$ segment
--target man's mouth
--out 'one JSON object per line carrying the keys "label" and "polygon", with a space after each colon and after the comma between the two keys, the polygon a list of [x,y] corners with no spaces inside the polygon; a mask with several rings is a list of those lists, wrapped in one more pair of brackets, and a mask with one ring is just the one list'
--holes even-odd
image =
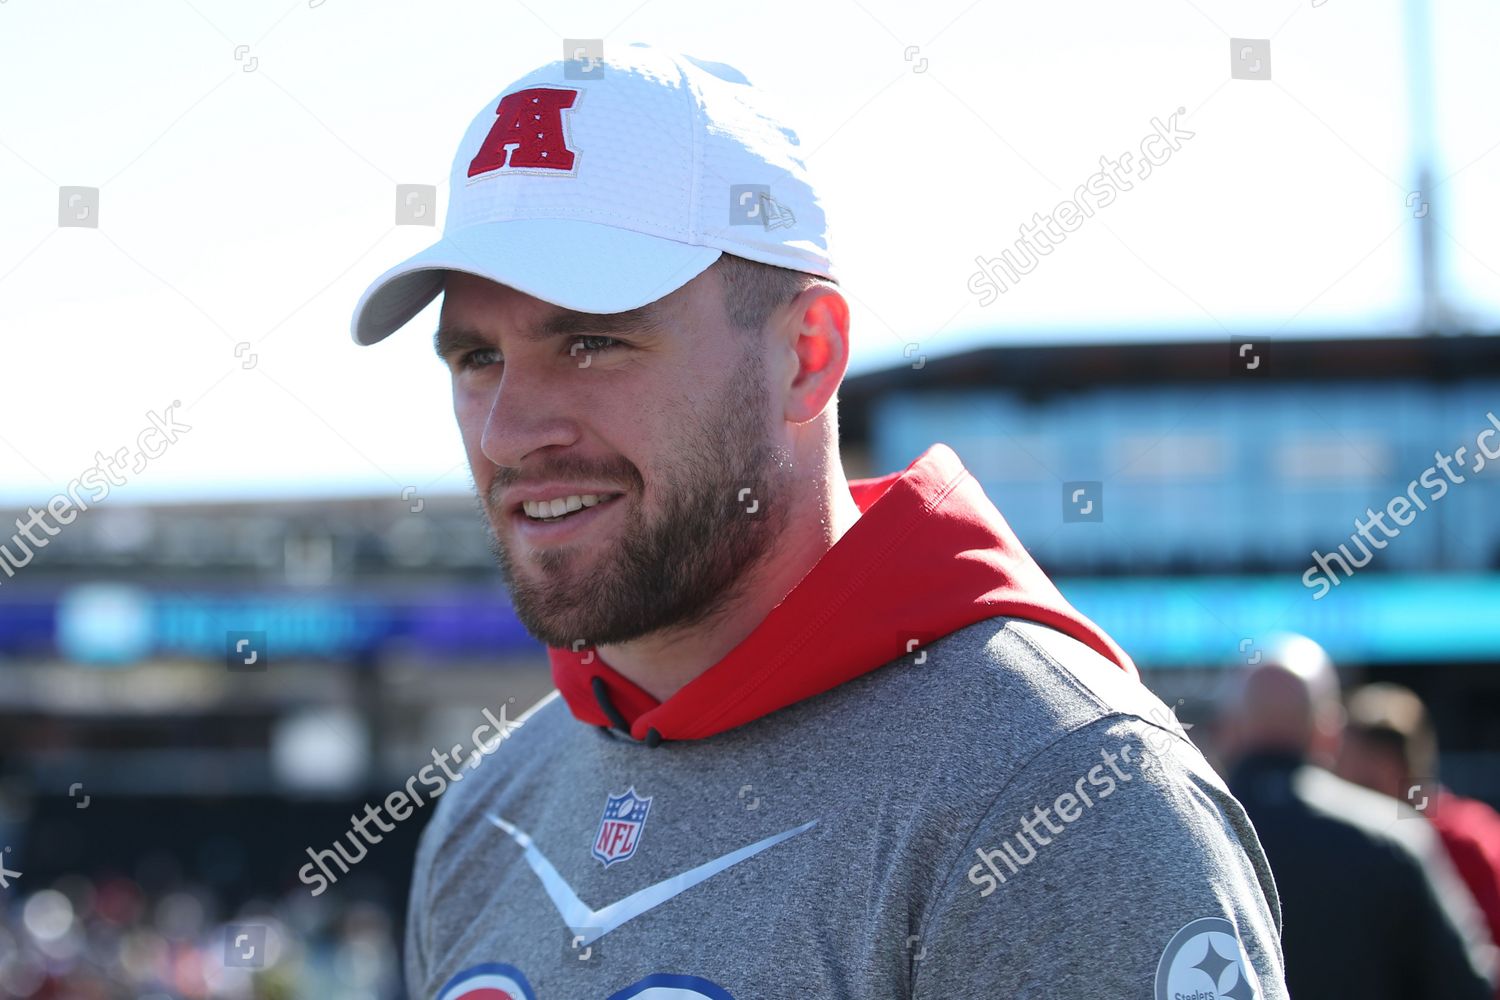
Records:
{"label": "man's mouth", "polygon": [[552,523],[564,520],[578,511],[604,505],[612,502],[623,494],[578,494],[538,501],[524,501],[522,505],[524,514],[528,519],[544,523]]}

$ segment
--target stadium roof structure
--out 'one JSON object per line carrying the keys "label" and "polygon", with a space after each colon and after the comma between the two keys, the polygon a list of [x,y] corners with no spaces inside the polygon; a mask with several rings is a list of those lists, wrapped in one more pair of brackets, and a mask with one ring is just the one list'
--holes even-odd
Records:
{"label": "stadium roof structure", "polygon": [[[938,356],[920,356],[917,361],[847,376],[839,393],[841,439],[856,447],[869,442],[874,401],[896,392],[944,392],[959,389],[1003,389],[1037,400],[1052,394],[1107,387],[1195,385],[1217,382],[1243,384],[1249,380],[1330,382],[1384,380],[1443,382],[1500,375],[1500,336],[1280,338],[1245,334],[1210,340],[1010,346],[1000,344]],[[1254,369],[1246,371],[1247,359],[1260,358]]]}

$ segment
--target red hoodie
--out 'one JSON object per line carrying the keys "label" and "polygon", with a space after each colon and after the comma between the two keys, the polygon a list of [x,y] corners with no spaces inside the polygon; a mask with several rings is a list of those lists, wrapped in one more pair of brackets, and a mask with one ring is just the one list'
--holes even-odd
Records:
{"label": "red hoodie", "polygon": [[979,484],[949,447],[937,442],[900,473],[850,482],[850,492],[862,515],[746,639],[721,660],[662,702],[604,663],[595,650],[548,649],[554,682],[576,719],[595,725],[611,725],[594,692],[594,678],[601,678],[610,701],[628,723],[635,739],[687,740],[712,736],[826,691],[917,650],[903,635],[931,641],[986,618],[1009,616],[1039,622],[1078,639],[1138,678],[1136,666],[1108,635],[1070,606],[1027,552]]}

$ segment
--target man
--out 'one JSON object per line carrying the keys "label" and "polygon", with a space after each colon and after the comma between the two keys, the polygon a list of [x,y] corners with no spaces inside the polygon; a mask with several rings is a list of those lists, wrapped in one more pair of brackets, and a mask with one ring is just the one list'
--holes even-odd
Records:
{"label": "man", "polygon": [[1232,763],[1228,785],[1249,813],[1272,866],[1282,902],[1286,981],[1293,997],[1426,998],[1488,998],[1493,955],[1476,931],[1478,916],[1426,822],[1407,806],[1342,780],[1319,765],[1335,758],[1342,724],[1337,673],[1323,648],[1305,636],[1285,634],[1268,639],[1257,664],[1243,675],[1225,721],[1224,754]]}
{"label": "man", "polygon": [[1484,914],[1491,941],[1500,945],[1500,814],[1485,803],[1457,795],[1438,781],[1438,741],[1422,700],[1408,688],[1388,683],[1369,683],[1350,695],[1344,739],[1338,763],[1339,776],[1378,792],[1410,803],[1431,823],[1466,886]]}
{"label": "man", "polygon": [[373,344],[443,293],[437,349],[451,373],[458,422],[497,559],[520,620],[547,648],[557,691],[522,718],[520,728],[443,800],[421,841],[411,892],[406,974],[413,996],[626,1000],[1126,996],[1284,998],[1275,886],[1246,815],[1113,641],[1064,602],[949,447],[936,443],[900,473],[847,482],[838,456],[835,394],[849,359],[849,312],[831,270],[823,216],[792,131],[775,121],[744,77],[729,67],[633,45],[600,61],[553,63],[524,76],[483,109],[458,147],[444,239],[376,280],[354,315],[355,340]]}

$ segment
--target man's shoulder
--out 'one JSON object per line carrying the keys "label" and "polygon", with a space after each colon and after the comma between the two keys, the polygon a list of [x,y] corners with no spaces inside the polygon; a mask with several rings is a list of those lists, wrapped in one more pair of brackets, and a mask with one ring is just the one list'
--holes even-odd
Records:
{"label": "man's shoulder", "polygon": [[1012,617],[997,617],[976,622],[926,645],[927,657],[908,656],[866,676],[846,694],[849,705],[863,703],[863,711],[912,721],[923,728],[952,734],[937,746],[952,744],[1018,767],[1069,733],[1081,731],[1107,719],[1133,720],[1164,739],[1187,739],[1174,713],[1138,679],[1082,642],[1046,625]]}
{"label": "man's shoulder", "polygon": [[[919,970],[914,996],[963,995],[1020,995],[1044,980],[1060,991],[1127,996],[1155,982],[1158,990],[1193,980],[1184,945],[1189,938],[1202,955],[1209,933],[1226,967],[1235,962],[1256,996],[1283,998],[1279,900],[1270,869],[1247,815],[1165,705],[1132,675],[1079,641],[1030,622],[996,619],[956,637],[953,673],[989,716],[988,729],[963,735],[980,741],[962,781],[975,810],[953,809],[950,824],[963,827],[924,913],[920,935],[930,954]],[[1022,938],[1043,944],[1026,949],[1025,957],[977,972],[974,954],[1006,953]],[[1218,996],[1244,993],[1227,970],[1214,979]],[[1129,913],[1129,931],[1122,934],[1109,915]]]}
{"label": "man's shoulder", "polygon": [[[1084,643],[1050,627],[1021,619],[994,620],[999,627],[984,644],[985,656],[968,666],[974,684],[997,691],[998,725],[990,727],[998,746],[1009,744],[1014,763],[999,777],[1007,783],[1006,796],[1041,790],[1099,769],[1102,775],[1116,769],[1108,761],[1112,755],[1143,770],[1157,794],[1173,797],[1189,784],[1212,792],[1213,797],[1228,797],[1227,788],[1188,736],[1173,707],[1169,708],[1135,676]],[[1153,810],[1147,809],[1140,815],[1149,818]]]}
{"label": "man's shoulder", "polygon": [[439,801],[430,824],[432,839],[444,839],[454,827],[472,825],[488,807],[513,795],[513,789],[527,784],[529,777],[546,775],[554,755],[567,752],[567,742],[586,728],[573,719],[559,693],[554,690],[509,723],[508,733],[491,751],[477,756],[472,766],[462,769],[460,781],[451,783]]}
{"label": "man's shoulder", "polygon": [[512,721],[507,737],[481,759],[470,775],[475,780],[466,783],[476,790],[470,794],[484,794],[485,789],[520,773],[547,766],[547,760],[556,753],[565,752],[564,743],[589,729],[574,719],[558,691],[552,690]]}

